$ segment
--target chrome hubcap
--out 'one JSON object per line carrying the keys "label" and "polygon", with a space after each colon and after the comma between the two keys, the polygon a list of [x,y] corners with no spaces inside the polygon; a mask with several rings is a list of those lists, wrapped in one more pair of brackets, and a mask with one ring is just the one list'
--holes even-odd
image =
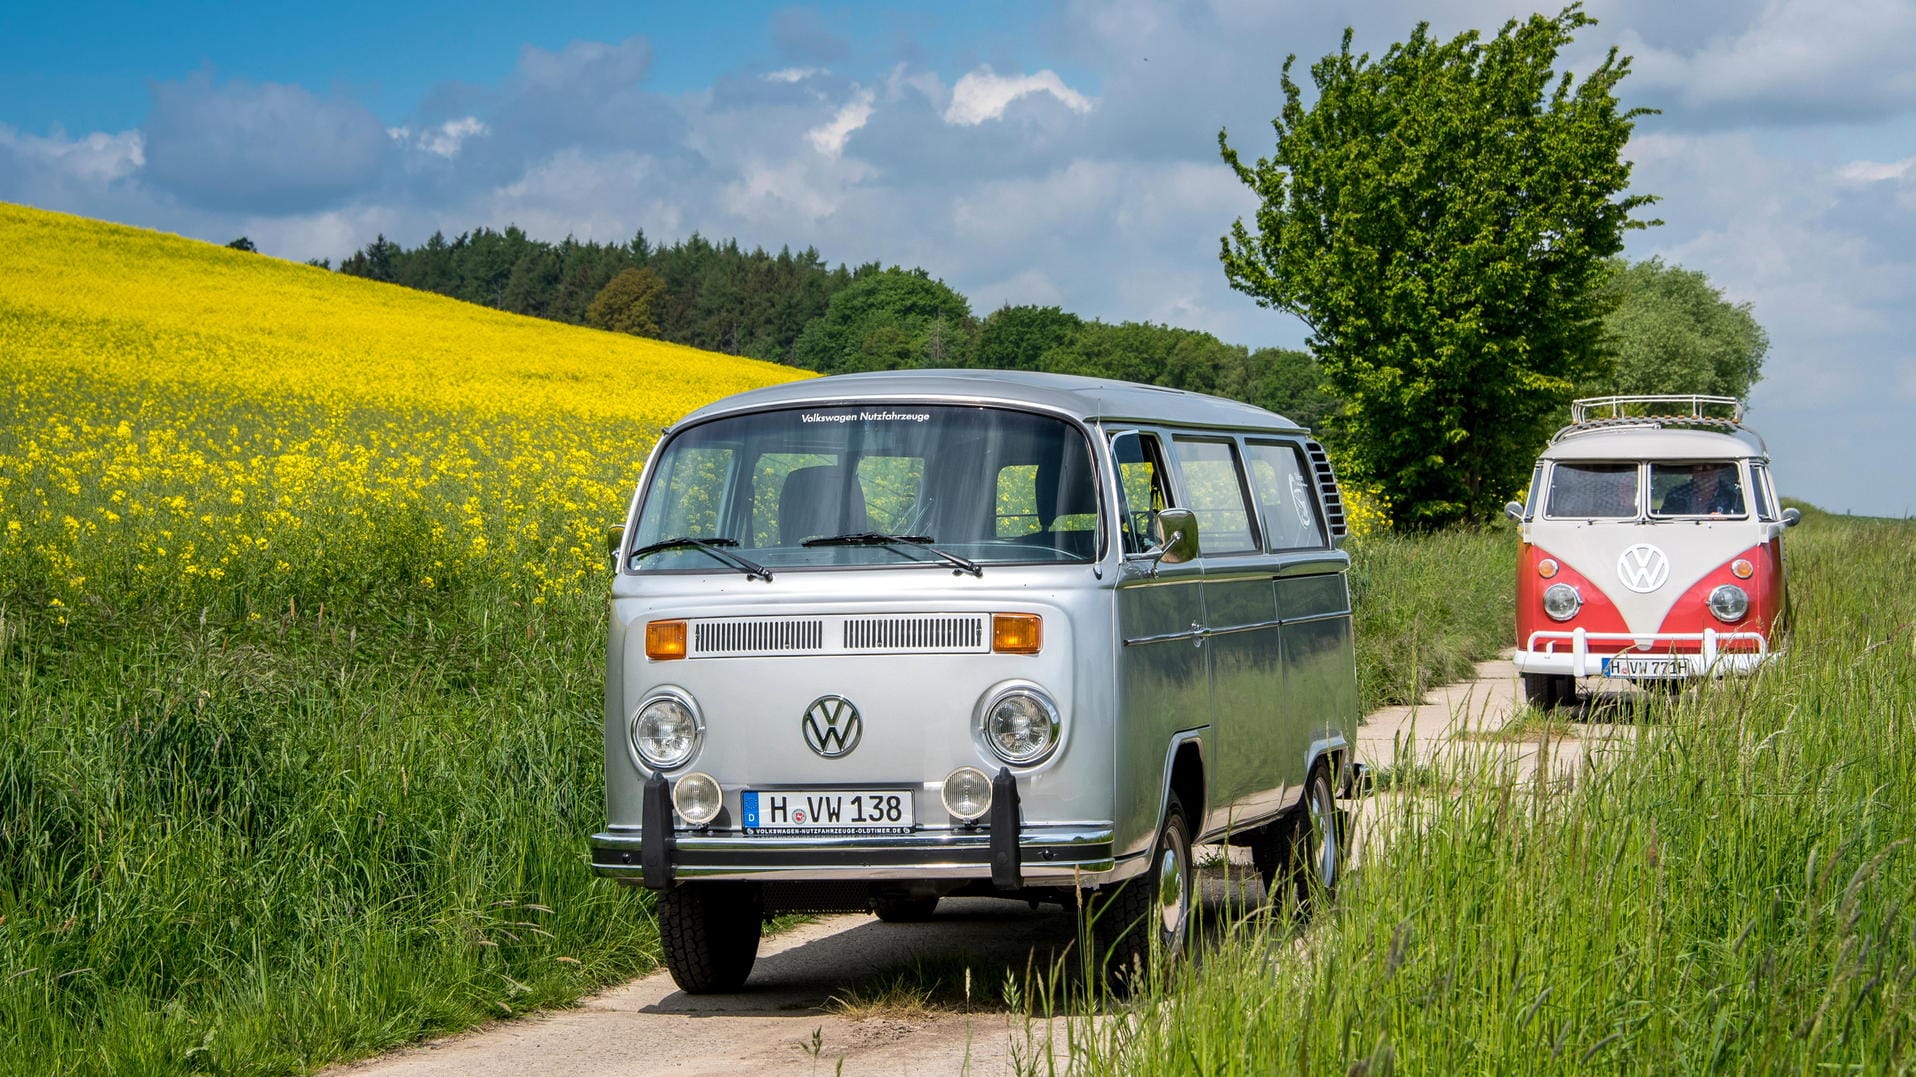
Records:
{"label": "chrome hubcap", "polygon": [[1327,890],[1334,886],[1337,866],[1337,842],[1334,807],[1330,801],[1328,785],[1321,780],[1314,782],[1308,808],[1312,840],[1315,845],[1318,882]]}
{"label": "chrome hubcap", "polygon": [[1188,906],[1187,875],[1181,852],[1177,847],[1167,847],[1160,856],[1157,888],[1162,938],[1166,951],[1175,952],[1181,943]]}

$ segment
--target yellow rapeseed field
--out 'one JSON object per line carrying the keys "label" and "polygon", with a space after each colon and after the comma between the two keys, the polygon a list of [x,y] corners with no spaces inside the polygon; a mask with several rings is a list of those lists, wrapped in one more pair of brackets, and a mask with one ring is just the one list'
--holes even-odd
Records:
{"label": "yellow rapeseed field", "polygon": [[61,618],[114,610],[129,602],[190,608],[238,592],[247,605],[368,585],[435,588],[472,575],[513,582],[537,603],[554,587],[576,587],[603,570],[602,527],[620,517],[633,480],[660,427],[702,403],[742,390],[808,376],[791,368],[528,318],[192,240],[0,203],[0,451],[0,566],[14,590]]}

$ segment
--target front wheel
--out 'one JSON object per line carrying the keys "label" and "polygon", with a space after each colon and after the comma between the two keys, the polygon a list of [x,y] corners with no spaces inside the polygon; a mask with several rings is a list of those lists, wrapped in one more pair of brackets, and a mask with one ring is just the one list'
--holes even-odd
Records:
{"label": "front wheel", "polygon": [[763,920],[762,890],[756,884],[729,882],[697,882],[681,884],[658,896],[659,935],[665,963],[675,983],[690,995],[735,991],[743,985],[755,962]]}
{"label": "front wheel", "polygon": [[1526,701],[1536,708],[1546,710],[1574,704],[1576,697],[1576,682],[1574,677],[1567,675],[1524,673],[1522,679]]}
{"label": "front wheel", "polygon": [[1182,955],[1192,924],[1196,890],[1189,830],[1181,803],[1175,795],[1170,798],[1145,874],[1097,891],[1085,907],[1096,957],[1108,985],[1121,995],[1140,985],[1155,970],[1167,967]]}

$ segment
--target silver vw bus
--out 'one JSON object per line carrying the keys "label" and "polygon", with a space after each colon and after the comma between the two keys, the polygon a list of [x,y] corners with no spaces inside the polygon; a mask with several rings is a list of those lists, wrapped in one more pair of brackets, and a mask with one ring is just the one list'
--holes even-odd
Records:
{"label": "silver vw bus", "polygon": [[867,910],[893,921],[928,918],[942,896],[983,894],[1062,902],[1085,910],[1099,957],[1117,976],[1179,952],[1193,913],[1193,842],[1247,844],[1268,886],[1283,878],[1307,895],[1335,886],[1343,852],[1335,797],[1348,791],[1358,709],[1340,494],[1323,449],[1284,417],[1238,402],[1135,384],[1033,373],[925,371],[834,376],[739,394],[694,412],[664,434],[645,468],[626,524],[615,536],[604,733],[608,824],[591,842],[596,872],[658,891],[662,949],[672,977],[688,992],[732,991],[749,975],[764,918],[785,912]]}

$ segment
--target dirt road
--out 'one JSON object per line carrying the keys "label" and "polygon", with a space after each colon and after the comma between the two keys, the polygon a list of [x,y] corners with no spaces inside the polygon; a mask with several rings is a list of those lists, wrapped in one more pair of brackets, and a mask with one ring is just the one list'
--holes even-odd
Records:
{"label": "dirt road", "polygon": [[[355,1077],[604,1075],[797,1073],[896,1074],[1002,1074],[1051,1047],[1051,1028],[1027,1019],[1003,997],[1004,982],[1024,983],[1027,968],[1047,969],[1075,939],[1071,912],[992,899],[946,900],[932,923],[892,925],[863,915],[828,916],[765,940],[744,993],[696,998],[679,992],[663,970],[584,1000],[575,1009],[508,1021],[334,1071]],[[1388,708],[1369,717],[1359,734],[1359,752],[1373,768],[1413,765],[1456,750],[1496,752],[1525,781],[1541,769],[1554,780],[1571,774],[1583,757],[1627,741],[1629,728],[1595,721],[1510,731],[1520,696],[1515,671],[1506,660],[1482,663],[1475,680],[1434,690],[1420,706]],[[1243,875],[1216,849],[1203,883],[1213,909],[1238,888]],[[1619,697],[1597,695],[1575,717],[1600,719]],[[1368,822],[1376,813],[1360,811],[1356,851],[1377,838]],[[913,988],[943,982],[931,999],[914,998]],[[959,985],[964,966],[973,969],[968,998]],[[1062,1025],[1055,1038],[1061,1070],[1066,1052]]]}

